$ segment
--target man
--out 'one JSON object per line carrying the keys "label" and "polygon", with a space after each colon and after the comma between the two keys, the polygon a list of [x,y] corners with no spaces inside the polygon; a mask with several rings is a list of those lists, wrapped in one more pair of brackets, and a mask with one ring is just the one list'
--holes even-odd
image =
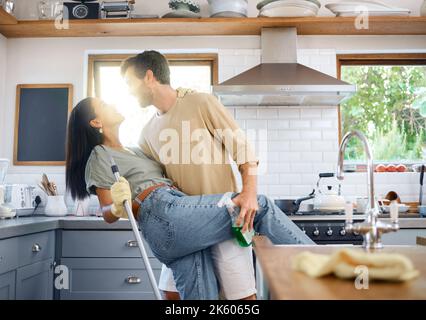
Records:
{"label": "man", "polygon": [[[189,195],[215,194],[230,192],[238,192],[235,179],[228,156],[231,156],[238,166],[242,179],[243,186],[240,194],[232,200],[241,208],[237,223],[244,223],[243,231],[252,230],[254,216],[258,210],[257,195],[257,182],[256,171],[258,162],[252,150],[237,124],[222,104],[212,95],[180,89],[174,90],[170,85],[170,70],[166,58],[156,51],[146,51],[128,59],[122,65],[121,70],[131,92],[138,100],[141,107],[155,106],[159,111],[145,127],[141,135],[140,146],[144,152],[155,160],[163,164],[167,177],[174,181],[179,189]],[[256,299],[256,294],[252,253],[251,248],[240,247],[235,241],[231,240],[212,247],[211,251],[222,291],[226,299]],[[165,298],[174,299],[180,298],[175,292],[171,271],[163,267],[159,286],[165,293]]]}

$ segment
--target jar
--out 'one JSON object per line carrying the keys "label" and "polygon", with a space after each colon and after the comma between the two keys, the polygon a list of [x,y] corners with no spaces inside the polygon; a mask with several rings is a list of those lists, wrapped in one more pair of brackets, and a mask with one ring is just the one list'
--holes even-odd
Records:
{"label": "jar", "polygon": [[66,216],[67,214],[67,208],[64,200],[64,196],[62,195],[58,195],[60,196],[48,196],[47,199],[47,203],[45,208],[45,212],[44,212],[46,216]]}
{"label": "jar", "polygon": [[57,16],[61,14],[62,6],[63,6],[62,1],[52,0],[43,0],[38,2],[38,9],[39,19],[42,20],[54,20]]}
{"label": "jar", "polygon": [[0,6],[3,7],[6,12],[13,15],[15,8],[15,0],[0,0]]}

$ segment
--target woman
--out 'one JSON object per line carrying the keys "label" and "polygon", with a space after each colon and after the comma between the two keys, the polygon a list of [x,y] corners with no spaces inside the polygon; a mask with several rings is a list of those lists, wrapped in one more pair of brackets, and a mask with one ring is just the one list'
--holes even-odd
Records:
{"label": "woman", "polygon": [[[74,199],[83,199],[94,193],[98,196],[105,221],[112,223],[127,216],[123,207],[124,200],[133,201],[133,212],[145,238],[157,259],[172,269],[178,290],[182,299],[218,299],[218,288],[210,251],[210,246],[233,238],[231,227],[231,218],[226,208],[217,206],[223,195],[188,196],[173,187],[173,182],[164,177],[161,165],[145,156],[140,149],[126,149],[119,142],[119,128],[124,119],[114,108],[95,98],[87,98],[80,102],[73,110],[69,119],[66,174],[66,184]],[[269,199],[262,195],[258,196],[259,210],[255,218],[254,229],[261,234],[266,234],[275,244],[314,244],[311,240]],[[115,159],[123,178],[117,183],[111,171],[110,155]]]}

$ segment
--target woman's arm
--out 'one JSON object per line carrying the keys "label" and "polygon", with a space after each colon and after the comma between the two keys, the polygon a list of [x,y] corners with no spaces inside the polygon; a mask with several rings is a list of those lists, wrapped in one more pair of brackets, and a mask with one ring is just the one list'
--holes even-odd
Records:
{"label": "woman's arm", "polygon": [[106,189],[96,188],[96,193],[98,197],[101,207],[103,215],[104,220],[108,223],[113,223],[115,222],[120,219],[118,218],[111,213],[111,206],[113,203],[110,190]]}
{"label": "woman's arm", "polygon": [[[96,188],[96,193],[98,197],[102,211],[104,220],[108,223],[113,223],[119,220],[119,218],[112,213],[111,210],[113,203],[111,192],[109,189]],[[138,210],[139,206],[136,201],[133,201],[131,205],[132,207],[133,214],[136,220],[138,220]]]}

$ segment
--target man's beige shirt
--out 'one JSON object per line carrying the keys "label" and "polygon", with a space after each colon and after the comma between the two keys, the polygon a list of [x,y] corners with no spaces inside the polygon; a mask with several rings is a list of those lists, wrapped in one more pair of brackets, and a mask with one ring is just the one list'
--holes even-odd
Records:
{"label": "man's beige shirt", "polygon": [[247,140],[245,135],[229,112],[212,94],[199,93],[185,89],[178,89],[178,97],[175,105],[165,114],[156,114],[144,128],[139,143],[144,153],[153,159],[163,164],[167,177],[172,180],[180,190],[189,195],[214,194],[229,192],[238,192],[236,181],[231,165],[233,161],[238,165],[258,162],[253,150]]}

